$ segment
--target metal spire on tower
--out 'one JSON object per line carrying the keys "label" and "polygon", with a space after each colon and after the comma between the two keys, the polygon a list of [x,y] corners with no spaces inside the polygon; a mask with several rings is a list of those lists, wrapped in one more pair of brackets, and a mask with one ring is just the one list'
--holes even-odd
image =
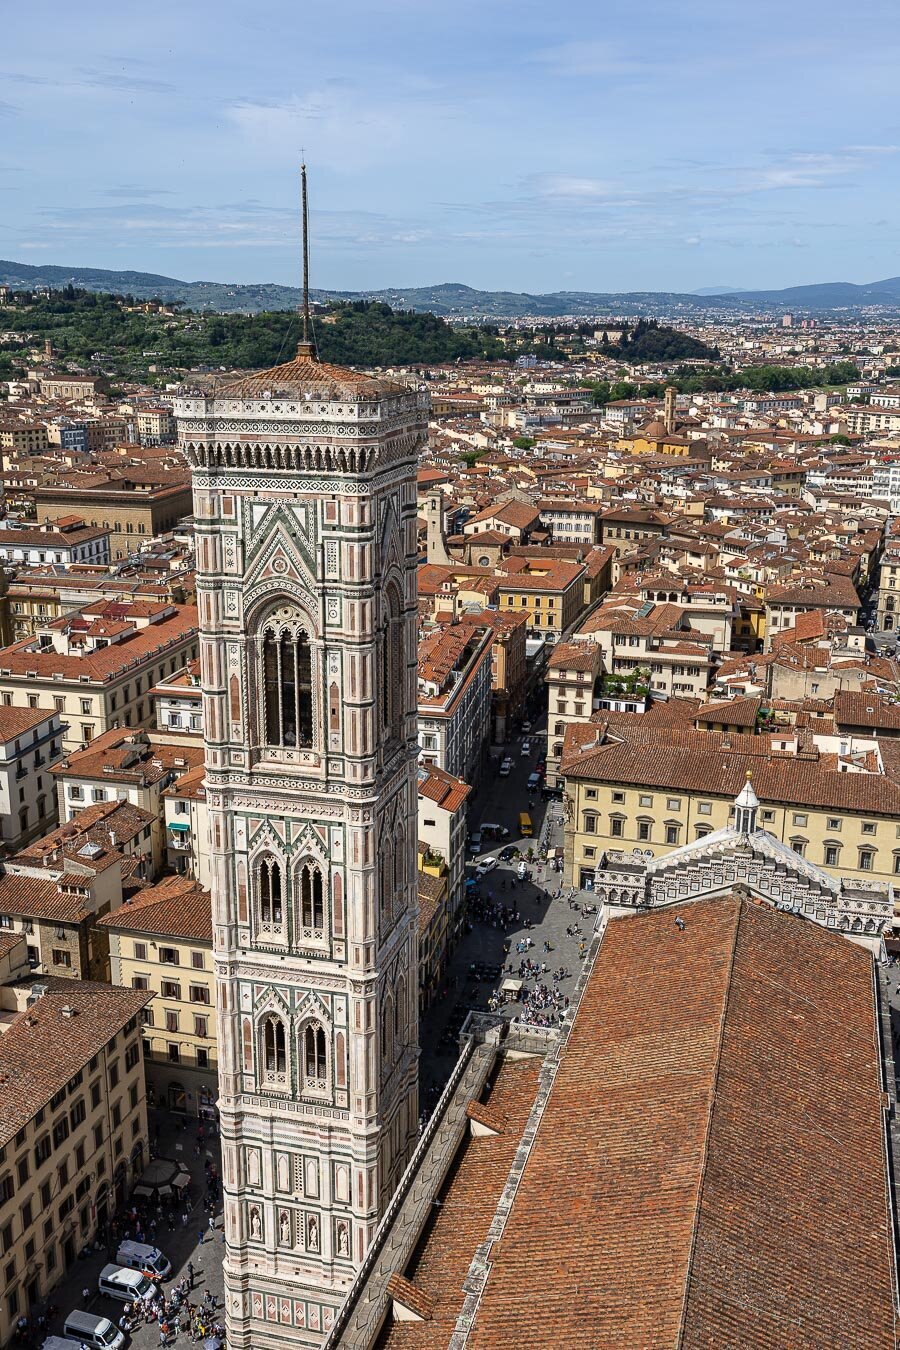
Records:
{"label": "metal spire on tower", "polygon": [[299,359],[317,360],[316,344],[311,335],[311,326],[309,296],[309,266],[307,178],[305,162],[301,162],[302,218],[303,285],[302,312],[302,339],[298,344],[297,353]]}

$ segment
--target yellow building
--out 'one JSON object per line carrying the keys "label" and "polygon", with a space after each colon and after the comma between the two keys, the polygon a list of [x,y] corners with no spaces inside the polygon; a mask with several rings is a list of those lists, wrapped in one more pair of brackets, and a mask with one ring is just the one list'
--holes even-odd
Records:
{"label": "yellow building", "polygon": [[155,995],[152,1006],[144,1012],[144,1053],[148,1083],[155,1102],[187,1115],[213,1116],[215,1109],[217,1082],[215,979],[213,966],[210,894],[189,878],[170,877],[142,892],[129,904],[100,920],[109,935],[112,982]]}
{"label": "yellow building", "polygon": [[[883,772],[840,771],[841,756],[812,749],[779,751],[776,737],[656,727],[645,729],[617,724],[614,733],[594,724],[567,726],[561,768],[567,793],[566,870],[572,885],[591,879],[606,850],[642,851],[658,856],[730,824],[736,796],[750,773],[760,803],[760,827],[835,878],[849,877],[894,884],[900,874],[900,786]],[[871,751],[865,751],[865,762],[872,764]]]}
{"label": "yellow building", "polygon": [[0,1114],[0,1241],[4,1250],[0,1283],[0,1344],[11,1340],[19,1317],[33,1317],[59,1280],[73,1267],[83,1246],[105,1230],[106,1223],[123,1203],[134,1180],[141,1174],[149,1156],[143,1058],[139,1026],[140,1014],[151,995],[142,991],[44,977],[40,995],[34,999],[34,977],[29,977],[24,938],[11,934],[0,937],[0,1083],[4,1084]]}

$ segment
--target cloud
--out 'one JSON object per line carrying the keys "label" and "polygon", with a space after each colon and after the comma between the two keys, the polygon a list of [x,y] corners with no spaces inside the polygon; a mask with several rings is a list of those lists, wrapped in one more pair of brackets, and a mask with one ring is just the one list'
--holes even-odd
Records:
{"label": "cloud", "polygon": [[0,117],[12,117],[16,116],[21,112],[21,108],[11,103],[0,100]]}
{"label": "cloud", "polygon": [[533,53],[531,61],[545,65],[552,74],[568,77],[627,76],[646,73],[650,68],[650,62],[636,60],[623,54],[617,46],[601,39],[561,43]]}
{"label": "cloud", "polygon": [[127,66],[123,64],[122,69],[115,71],[83,67],[74,72],[55,77],[19,71],[0,71],[0,79],[26,87],[62,89],[83,89],[104,90],[114,93],[138,94],[142,93],[157,94],[175,94],[178,88],[171,83],[128,73]]}

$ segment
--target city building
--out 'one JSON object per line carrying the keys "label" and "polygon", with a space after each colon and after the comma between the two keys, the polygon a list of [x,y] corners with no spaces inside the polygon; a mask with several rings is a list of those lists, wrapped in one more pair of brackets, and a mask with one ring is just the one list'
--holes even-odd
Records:
{"label": "city building", "polygon": [[154,601],[121,601],[105,600],[42,625],[34,636],[0,649],[0,705],[57,711],[64,727],[64,748],[73,751],[112,728],[149,726],[153,714],[149,692],[154,685],[198,656],[197,609]]}
{"label": "city building", "polygon": [[93,739],[83,750],[71,751],[52,768],[57,787],[60,819],[64,822],[72,819],[87,805],[112,801],[130,802],[161,822],[163,813],[162,796],[168,786],[203,763],[202,747],[163,743],[146,731],[114,728]]}
{"label": "city building", "polygon": [[213,966],[211,901],[209,893],[189,878],[169,877],[138,893],[127,903],[97,921],[108,937],[112,983],[151,994],[153,1001],[142,1013],[144,1063],[151,1103],[190,1117],[214,1118],[217,1084],[215,976]]}
{"label": "city building", "polygon": [[[417,775],[418,817],[418,841],[426,860],[432,859],[446,866],[450,940],[455,941],[459,936],[465,913],[465,848],[467,832],[467,805],[472,790],[468,784],[434,766],[421,765]],[[420,851],[420,866],[424,856]]]}
{"label": "city building", "polygon": [[520,610],[528,615],[528,626],[531,633],[556,638],[573,625],[584,608],[585,564],[528,557],[516,556],[505,559],[499,568],[499,603],[503,610]]}
{"label": "city building", "polygon": [[23,938],[0,937],[0,1082],[4,1107],[0,1113],[0,1239],[3,1245],[3,1271],[0,1283],[0,1343],[12,1342],[19,1317],[34,1319],[49,1300],[55,1285],[76,1263],[83,1247],[105,1233],[108,1222],[122,1205],[149,1158],[145,1083],[139,1021],[150,996],[142,991],[67,980],[36,980],[22,970]]}
{"label": "city building", "polygon": [[57,713],[37,709],[0,706],[0,843],[7,853],[15,853],[35,837],[53,828],[57,820],[57,808],[52,786],[54,765],[61,755],[64,728]]}
{"label": "city building", "polygon": [[726,827],[735,815],[734,799],[749,774],[762,804],[758,815],[763,829],[795,854],[839,880],[844,877],[892,885],[900,874],[900,786],[885,772],[875,739],[853,745],[846,736],[842,755],[839,738],[826,737],[822,747],[798,737],[794,727],[767,735],[740,734],[655,723],[648,717],[567,727],[561,766],[567,795],[566,870],[573,884],[586,884],[609,850],[633,850],[655,858]]}
{"label": "city building", "polygon": [[101,526],[109,532],[113,560],[124,558],[138,549],[143,542],[174,528],[191,510],[190,485],[181,474],[158,471],[143,476],[150,481],[140,482],[141,474],[136,466],[130,465],[114,474],[103,472],[81,475],[60,475],[55,483],[37,488],[33,494],[37,519],[55,521],[67,515],[77,514],[93,527]]}
{"label": "city building", "polygon": [[492,626],[469,623],[438,628],[420,640],[418,651],[418,738],[421,751],[420,760],[425,766],[434,765],[454,777],[474,785],[480,778],[482,763],[490,735],[493,666],[491,656],[495,635]]}
{"label": "city building", "polygon": [[176,402],[180,446],[193,470],[214,944],[219,1015],[219,1110],[223,1153],[225,1314],[231,1350],[320,1345],[408,1162],[418,1131],[415,661],[416,469],[426,432],[427,399],[413,387],[320,363],[305,338],[294,360]]}
{"label": "city building", "polygon": [[60,518],[54,525],[35,526],[4,521],[0,529],[0,562],[12,565],[17,563],[71,565],[76,563],[105,564],[110,560],[109,530],[87,527],[77,515]]}

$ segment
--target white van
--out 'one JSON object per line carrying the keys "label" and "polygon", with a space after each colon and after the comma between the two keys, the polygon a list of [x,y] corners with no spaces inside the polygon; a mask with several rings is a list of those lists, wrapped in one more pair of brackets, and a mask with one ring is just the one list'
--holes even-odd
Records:
{"label": "white van", "polygon": [[67,1316],[63,1331],[63,1338],[68,1343],[76,1342],[91,1347],[91,1350],[122,1350],[126,1340],[125,1334],[120,1330],[107,1318],[82,1311],[74,1311]]}
{"label": "white van", "polygon": [[126,1302],[132,1302],[149,1297],[155,1297],[159,1292],[156,1285],[142,1272],[111,1264],[103,1268],[98,1279],[98,1289],[100,1294]]}
{"label": "white van", "polygon": [[116,1254],[116,1261],[119,1266],[142,1272],[151,1280],[163,1280],[169,1277],[172,1269],[171,1263],[156,1246],[130,1241],[122,1241]]}

